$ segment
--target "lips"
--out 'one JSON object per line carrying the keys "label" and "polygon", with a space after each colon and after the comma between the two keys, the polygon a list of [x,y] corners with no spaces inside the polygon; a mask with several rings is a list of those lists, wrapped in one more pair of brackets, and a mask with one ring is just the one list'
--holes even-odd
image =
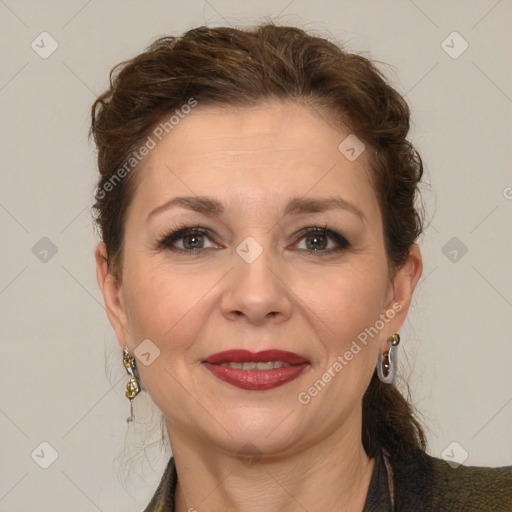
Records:
{"label": "lips", "polygon": [[308,360],[294,353],[280,350],[268,350],[255,353],[244,350],[232,350],[211,354],[202,364],[216,377],[225,382],[245,390],[268,390],[295,380],[310,365]]}
{"label": "lips", "polygon": [[280,350],[271,350],[261,351],[256,353],[245,350],[230,350],[228,351],[220,352],[209,356],[205,361],[212,364],[217,364],[225,362],[233,362],[237,363],[254,362],[282,361],[292,365],[307,363],[308,360],[294,353]]}

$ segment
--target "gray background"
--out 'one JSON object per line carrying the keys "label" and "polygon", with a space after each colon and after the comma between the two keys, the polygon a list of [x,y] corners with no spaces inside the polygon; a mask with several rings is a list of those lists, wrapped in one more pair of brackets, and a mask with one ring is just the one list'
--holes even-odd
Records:
{"label": "gray background", "polygon": [[[128,402],[124,395],[127,378],[121,363],[121,352],[108,321],[96,281],[93,254],[96,238],[89,215],[96,175],[93,146],[87,140],[90,104],[106,87],[111,66],[135,55],[159,35],[180,33],[197,25],[245,25],[271,18],[281,24],[296,24],[344,42],[348,48],[389,64],[382,69],[406,97],[413,112],[412,138],[424,159],[426,172],[423,198],[431,221],[421,241],[425,267],[410,314],[402,333],[401,369],[428,430],[430,454],[474,465],[512,464],[510,433],[512,414],[511,340],[512,276],[510,271],[512,198],[511,154],[512,74],[511,1],[323,1],[285,0],[241,2],[223,0],[161,1],[46,1],[0,0],[1,75],[0,90],[2,147],[0,209],[2,244],[0,273],[1,343],[0,429],[1,433],[0,511],[141,511],[154,491],[170,453],[159,444],[159,415],[143,393],[136,400],[137,425],[127,426]],[[52,42],[46,30],[59,46],[49,57]]]}

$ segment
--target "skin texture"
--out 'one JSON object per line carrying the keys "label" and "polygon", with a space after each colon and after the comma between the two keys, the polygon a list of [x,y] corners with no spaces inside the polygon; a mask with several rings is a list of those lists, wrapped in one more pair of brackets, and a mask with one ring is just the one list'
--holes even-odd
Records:
{"label": "skin texture", "polygon": [[[99,243],[96,252],[98,280],[118,343],[133,353],[139,343],[149,338],[161,352],[151,365],[137,364],[144,386],[165,417],[179,478],[175,509],[262,511],[336,510],[342,502],[347,510],[362,510],[373,467],[361,444],[362,398],[375,368],[378,354],[388,350],[387,337],[401,328],[422,269],[420,251],[415,244],[404,267],[395,273],[389,268],[384,247],[382,220],[376,196],[369,180],[367,150],[351,163],[337,148],[349,133],[333,127],[313,108],[294,102],[274,102],[252,107],[234,109],[199,105],[145,158],[137,172],[137,188],[126,219],[121,275],[118,281],[107,269],[105,244]],[[201,363],[208,355],[237,347],[253,351],[279,349],[298,353],[311,363],[299,378],[272,390],[245,391],[215,378]],[[296,396],[311,387],[363,331],[394,306],[401,310],[356,354],[306,406]],[[360,209],[365,220],[346,210],[284,215],[284,207],[291,198],[320,198],[338,196]],[[150,212],[176,196],[210,196],[225,204],[225,211],[218,218],[181,208],[163,210],[147,219]],[[176,224],[207,228],[210,234],[178,239],[172,245],[183,250],[198,248],[198,254],[180,254],[158,244]],[[248,264],[235,250],[248,235],[254,238],[264,251],[254,262]],[[298,234],[306,227],[326,227],[349,240],[348,249],[321,233]]]}

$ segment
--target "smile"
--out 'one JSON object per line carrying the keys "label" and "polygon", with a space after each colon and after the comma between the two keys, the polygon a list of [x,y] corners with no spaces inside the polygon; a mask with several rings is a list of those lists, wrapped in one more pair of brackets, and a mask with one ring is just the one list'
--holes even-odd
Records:
{"label": "smile", "polygon": [[215,377],[227,383],[242,389],[257,391],[272,389],[292,381],[300,376],[310,364],[308,360],[294,353],[277,350],[269,350],[255,353],[244,350],[232,350],[213,354],[202,363]]}
{"label": "smile", "polygon": [[226,362],[220,363],[220,366],[235,368],[242,370],[255,370],[260,371],[277,369],[285,367],[290,367],[290,364],[282,361],[271,361],[267,362],[246,362],[242,363],[236,362]]}

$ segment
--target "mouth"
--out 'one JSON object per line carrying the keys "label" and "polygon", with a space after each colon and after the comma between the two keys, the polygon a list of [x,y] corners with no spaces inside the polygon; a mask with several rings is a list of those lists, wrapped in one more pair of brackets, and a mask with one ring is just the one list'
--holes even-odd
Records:
{"label": "mouth", "polygon": [[308,360],[294,353],[278,350],[268,350],[255,353],[244,350],[230,350],[211,355],[202,363],[214,376],[223,381],[244,390],[265,390],[272,389],[292,381],[299,377],[310,365]]}

